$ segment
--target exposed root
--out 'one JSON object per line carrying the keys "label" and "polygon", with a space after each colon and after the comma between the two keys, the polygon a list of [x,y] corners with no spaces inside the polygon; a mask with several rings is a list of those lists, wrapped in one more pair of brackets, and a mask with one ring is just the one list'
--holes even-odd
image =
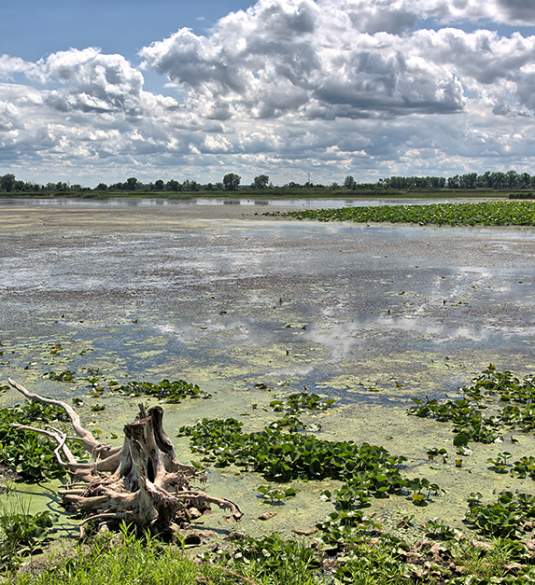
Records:
{"label": "exposed root", "polygon": [[125,425],[123,446],[114,448],[101,443],[81,424],[80,417],[72,407],[63,401],[46,398],[32,392],[10,379],[9,384],[29,400],[59,406],[65,410],[77,435],[92,458],[92,462],[79,462],[66,444],[67,434],[54,428],[42,429],[20,425],[14,426],[43,434],[57,443],[55,454],[58,461],[75,480],[59,490],[64,507],[82,518],[80,528],[81,534],[85,534],[87,524],[95,525],[97,530],[114,526],[124,519],[140,530],[149,530],[155,534],[171,534],[175,529],[187,526],[190,521],[210,509],[211,503],[231,512],[232,517],[238,521],[243,515],[238,506],[229,500],[214,497],[191,488],[191,480],[198,477],[197,471],[191,466],[184,465],[177,460],[173,445],[163,429],[163,409],[158,406],[146,410],[143,405],[139,405],[139,415],[133,422]]}

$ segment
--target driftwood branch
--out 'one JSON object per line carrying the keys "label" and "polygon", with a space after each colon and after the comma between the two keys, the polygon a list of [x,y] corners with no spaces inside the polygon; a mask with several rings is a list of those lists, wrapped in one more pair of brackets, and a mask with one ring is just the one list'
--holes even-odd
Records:
{"label": "driftwood branch", "polygon": [[43,429],[21,425],[16,427],[45,435],[56,443],[55,455],[58,461],[77,481],[65,485],[60,491],[64,508],[82,517],[81,532],[85,530],[83,525],[92,524],[97,528],[117,526],[121,520],[126,520],[141,530],[148,530],[160,534],[170,533],[177,527],[183,527],[209,509],[211,503],[229,511],[233,519],[240,520],[242,513],[238,506],[229,500],[213,497],[204,492],[192,489],[190,481],[199,476],[195,468],[178,462],[173,445],[163,428],[163,409],[157,405],[147,410],[140,404],[137,419],[124,426],[124,439],[122,447],[113,448],[98,441],[91,432],[84,428],[76,411],[66,402],[41,396],[10,379],[9,383],[28,400],[62,407],[67,414],[78,437],[91,457],[91,462],[79,462],[68,447],[65,433],[55,428]]}

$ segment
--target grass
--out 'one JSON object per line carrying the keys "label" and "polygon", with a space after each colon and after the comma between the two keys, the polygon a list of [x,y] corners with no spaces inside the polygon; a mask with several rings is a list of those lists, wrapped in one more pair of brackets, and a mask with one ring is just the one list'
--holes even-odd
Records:
{"label": "grass", "polygon": [[62,560],[56,565],[37,574],[20,574],[9,581],[14,585],[216,585],[310,585],[323,583],[311,570],[315,561],[315,554],[311,549],[295,541],[285,541],[277,536],[255,541],[247,540],[237,546],[233,553],[220,561],[208,562],[193,562],[179,546],[165,545],[153,539],[136,539],[124,529],[120,538],[101,537],[93,541],[89,547],[77,546],[68,560]]}
{"label": "grass", "polygon": [[342,550],[342,556],[334,557],[332,551],[274,534],[257,539],[245,537],[230,545],[218,545],[194,560],[181,547],[162,543],[150,537],[136,539],[124,525],[120,534],[98,536],[87,545],[78,545],[69,550],[43,559],[23,572],[4,574],[4,582],[13,585],[254,585],[328,585],[336,584],[369,585],[437,585],[446,583],[464,585],[532,583],[534,568],[525,545],[517,541],[501,538],[486,542],[477,542],[466,539],[449,539],[445,542],[425,540],[411,544],[390,535],[370,532],[365,529],[358,530],[353,542]]}
{"label": "grass", "polygon": [[414,223],[425,225],[474,226],[478,225],[487,226],[535,226],[535,202],[526,202],[492,201],[491,202],[435,204],[429,205],[406,205],[367,207],[356,207],[340,209],[333,209],[311,210],[291,212],[285,215],[292,218],[303,220],[316,220],[325,222],[334,221],[349,221],[357,223]]}

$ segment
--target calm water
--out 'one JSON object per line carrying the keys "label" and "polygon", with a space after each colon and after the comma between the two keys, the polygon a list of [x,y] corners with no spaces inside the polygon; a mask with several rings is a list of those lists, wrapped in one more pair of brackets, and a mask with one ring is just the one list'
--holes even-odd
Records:
{"label": "calm water", "polygon": [[485,201],[485,198],[423,199],[392,198],[384,199],[331,199],[327,198],[289,199],[239,199],[217,198],[172,199],[152,198],[111,198],[102,200],[73,198],[42,199],[17,197],[18,198],[0,198],[0,205],[20,207],[21,206],[71,208],[151,208],[176,207],[217,206],[257,207],[261,208],[270,207],[305,209],[315,209],[394,205],[426,205],[440,203],[456,203]]}
{"label": "calm water", "polygon": [[[45,344],[60,341],[65,347],[92,348],[64,364],[74,370],[97,366],[120,377],[125,372],[147,379],[159,379],[164,376],[223,380],[229,390],[252,387],[255,382],[283,383],[296,390],[306,386],[349,399],[385,400],[385,394],[355,393],[359,383],[392,388],[395,380],[402,385],[394,399],[404,399],[419,392],[432,393],[454,388],[490,362],[512,369],[523,369],[535,363],[535,300],[531,292],[535,284],[535,234],[533,230],[399,226],[372,226],[223,218],[213,221],[197,221],[174,207],[163,218],[159,208],[141,207],[139,200],[118,200],[125,208],[96,223],[90,210],[73,215],[67,209],[43,210],[42,220],[15,208],[0,208],[0,215],[17,227],[0,231],[0,328],[7,369],[25,377],[28,362],[36,372],[50,368],[38,352]],[[112,205],[116,203],[57,200],[37,204],[69,206],[81,204]],[[173,207],[185,203],[156,201]],[[25,228],[24,221],[36,222]]]}

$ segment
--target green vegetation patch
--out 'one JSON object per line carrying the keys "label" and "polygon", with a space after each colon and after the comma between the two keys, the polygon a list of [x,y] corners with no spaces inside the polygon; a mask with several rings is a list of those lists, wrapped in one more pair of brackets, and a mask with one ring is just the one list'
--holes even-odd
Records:
{"label": "green vegetation patch", "polygon": [[257,489],[263,502],[272,505],[281,504],[288,499],[296,496],[297,492],[294,487],[282,487],[268,484],[258,486]]}
{"label": "green vegetation patch", "polygon": [[190,437],[192,449],[204,456],[204,461],[213,463],[217,467],[237,466],[243,469],[261,473],[266,479],[279,482],[285,482],[295,479],[319,480],[328,478],[347,482],[334,497],[341,503],[338,507],[346,509],[365,507],[370,497],[387,497],[391,494],[410,495],[415,503],[422,503],[433,493],[438,492],[438,486],[432,485],[422,479],[409,479],[402,474],[400,469],[405,460],[402,456],[391,455],[385,448],[364,443],[359,445],[351,441],[327,441],[308,434],[280,431],[269,426],[260,432],[244,433],[242,423],[234,419],[205,419],[191,427],[182,427],[179,432]]}
{"label": "green vegetation patch", "polygon": [[348,221],[360,223],[386,222],[393,223],[410,223],[444,225],[454,226],[458,225],[471,226],[479,225],[492,226],[507,226],[511,225],[526,226],[535,226],[535,204],[531,202],[513,202],[493,201],[490,202],[419,205],[404,205],[313,210],[291,212],[286,215],[292,218],[325,221]]}
{"label": "green vegetation patch", "polygon": [[62,371],[54,371],[46,372],[43,376],[49,379],[55,381],[71,383],[75,381],[75,373],[70,370],[66,370]]}
{"label": "green vegetation patch", "polygon": [[[59,465],[54,454],[54,449],[56,445],[44,437],[34,432],[13,428],[13,424],[17,424],[33,426],[44,426],[51,423],[66,422],[68,419],[63,409],[57,407],[35,403],[26,403],[15,407],[0,409],[0,464],[21,479],[30,482],[38,482],[48,478],[62,478],[65,474],[65,470]],[[78,441],[68,441],[69,446],[74,453],[81,455],[83,451]]]}
{"label": "green vegetation patch", "polygon": [[277,399],[270,402],[270,407],[276,412],[285,412],[289,414],[294,414],[306,411],[324,411],[330,408],[335,404],[336,400],[322,397],[318,394],[305,392],[301,392],[292,394],[282,399]]}
{"label": "green vegetation patch", "polygon": [[429,418],[442,422],[453,422],[454,442],[457,447],[464,447],[471,441],[489,444],[494,442],[503,430],[515,430],[532,433],[535,429],[535,376],[518,377],[509,371],[499,371],[491,363],[488,368],[473,380],[472,384],[461,389],[463,397],[456,400],[415,400],[415,406],[409,409],[409,414],[424,418]]}
{"label": "green vegetation patch", "polygon": [[490,469],[500,474],[505,474],[509,473],[513,476],[522,479],[528,478],[535,480],[535,456],[525,456],[516,461],[511,461],[512,454],[508,452],[503,452],[498,454],[495,458],[489,458],[488,461]]}
{"label": "green vegetation patch", "polygon": [[188,382],[184,380],[172,380],[164,379],[157,383],[136,381],[132,381],[122,384],[115,382],[110,382],[110,387],[114,392],[118,392],[130,396],[151,396],[165,401],[169,403],[178,403],[187,398],[210,398],[209,394],[202,392],[199,386]]}
{"label": "green vegetation patch", "polygon": [[499,494],[496,502],[488,504],[482,503],[480,494],[473,494],[468,503],[469,508],[464,521],[471,527],[483,535],[493,537],[516,539],[520,538],[527,533],[533,532],[535,516],[535,496],[522,493],[515,494],[509,491],[504,491]]}
{"label": "green vegetation patch", "polygon": [[17,566],[26,555],[37,553],[49,538],[50,532],[55,520],[55,515],[48,511],[44,511],[33,515],[23,511],[3,510],[0,514],[0,570],[10,570]]}

